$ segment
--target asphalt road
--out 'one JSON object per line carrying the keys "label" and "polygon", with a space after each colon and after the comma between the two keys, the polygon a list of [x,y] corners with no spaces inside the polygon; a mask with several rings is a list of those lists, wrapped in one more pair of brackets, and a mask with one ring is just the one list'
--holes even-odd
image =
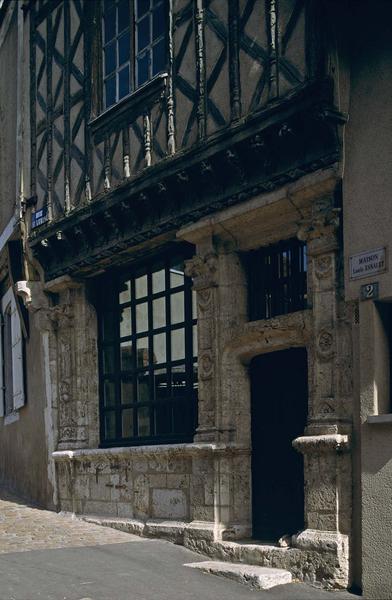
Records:
{"label": "asphalt road", "polygon": [[192,600],[244,600],[248,599],[261,600],[353,600],[357,597],[345,592],[329,592],[301,584],[279,586],[267,591],[255,591],[242,584],[212,575],[207,575],[182,565],[206,559],[186,549],[161,540],[141,540],[114,544],[18,552],[0,555],[0,600]]}

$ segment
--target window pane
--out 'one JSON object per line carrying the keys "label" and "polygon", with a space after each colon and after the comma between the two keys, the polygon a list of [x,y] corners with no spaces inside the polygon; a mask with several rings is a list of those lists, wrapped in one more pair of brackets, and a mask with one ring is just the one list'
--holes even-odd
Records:
{"label": "window pane", "polygon": [[120,315],[120,335],[121,337],[125,337],[131,335],[132,331],[131,318],[131,309],[132,308],[128,307],[121,310]]}
{"label": "window pane", "polygon": [[163,404],[158,406],[154,409],[155,423],[155,435],[162,435],[171,433],[172,417],[172,408],[171,404]]}
{"label": "window pane", "polygon": [[147,16],[140,21],[137,26],[137,47],[139,52],[145,48],[150,42],[150,18],[148,14]]}
{"label": "window pane", "polygon": [[196,362],[193,367],[193,389],[197,391],[198,387],[198,366]]}
{"label": "window pane", "polygon": [[165,287],[165,271],[163,268],[162,270],[154,272],[152,275],[152,290],[154,294],[160,292],[164,291]]}
{"label": "window pane", "polygon": [[147,372],[138,375],[138,384],[137,389],[138,387],[137,401],[140,403],[147,403],[150,401],[149,384],[149,377]]}
{"label": "window pane", "polygon": [[125,437],[133,437],[133,409],[126,409],[122,411],[122,436]]}
{"label": "window pane", "polygon": [[184,408],[184,405],[180,402],[173,405],[173,426],[175,431],[180,434],[185,433],[191,431],[192,427],[192,414],[191,407],[188,403]]}
{"label": "window pane", "polygon": [[115,383],[112,381],[105,380],[104,385],[104,406],[107,407],[113,407],[115,404]]}
{"label": "window pane", "polygon": [[132,369],[132,354],[133,350],[131,341],[126,341],[128,342],[122,342],[120,345],[121,368],[121,370],[123,370],[127,371]]}
{"label": "window pane", "polygon": [[166,64],[166,43],[165,39],[163,39],[153,46],[153,56],[152,75],[155,75],[165,70]]}
{"label": "window pane", "polygon": [[120,304],[131,301],[131,292],[130,281],[125,281],[127,282],[122,283],[120,287],[119,300]]}
{"label": "window pane", "polygon": [[185,365],[181,365],[173,368],[172,373],[172,396],[184,396],[186,389],[186,380]]}
{"label": "window pane", "polygon": [[162,333],[153,336],[153,352],[154,364],[166,362],[166,333]]}
{"label": "window pane", "polygon": [[192,318],[195,319],[197,318],[197,295],[195,291],[193,289],[192,292]]}
{"label": "window pane", "polygon": [[146,82],[149,78],[149,57],[150,53],[146,52],[143,56],[138,58],[137,63],[137,85],[139,86]]}
{"label": "window pane", "polygon": [[137,18],[139,18],[149,10],[150,6],[150,0],[137,0]]}
{"label": "window pane", "polygon": [[137,365],[139,368],[142,367],[147,367],[149,363],[148,348],[148,338],[144,337],[137,340]]}
{"label": "window pane", "polygon": [[178,329],[180,330],[175,330],[171,332],[171,358],[173,361],[183,359],[185,358],[185,342],[184,329]]}
{"label": "window pane", "polygon": [[138,299],[143,297],[147,295],[147,277],[148,276],[144,275],[135,279],[135,290],[136,298]]}
{"label": "window pane", "polygon": [[114,76],[105,81],[105,107],[107,108],[114,104],[116,101],[116,77]]}
{"label": "window pane", "polygon": [[119,0],[118,9],[118,32],[122,31],[130,25],[130,19],[129,0]]}
{"label": "window pane", "polygon": [[114,348],[111,346],[103,348],[103,370],[104,374],[114,373]]}
{"label": "window pane", "polygon": [[112,439],[116,437],[115,417],[115,413],[112,411],[110,412],[105,414],[105,420],[104,418],[105,428],[105,438],[108,439]]}
{"label": "window pane", "polygon": [[153,300],[153,325],[154,329],[162,327],[166,325],[166,321],[165,298],[158,298]]}
{"label": "window pane", "polygon": [[119,99],[123,98],[124,97],[129,93],[130,89],[130,87],[129,66],[128,65],[120,71],[119,72]]}
{"label": "window pane", "polygon": [[154,371],[154,396],[156,400],[160,400],[166,398],[168,395],[168,377],[166,369],[158,369]]}
{"label": "window pane", "polygon": [[171,316],[171,324],[175,324],[184,322],[184,292],[177,292],[179,293],[172,294],[170,298]]}
{"label": "window pane", "polygon": [[138,436],[143,437],[150,435],[150,420],[149,407],[143,407],[138,410]]}
{"label": "window pane", "polygon": [[129,61],[130,57],[130,32],[128,31],[120,37],[119,36],[118,43],[118,63],[120,66],[124,63]]}
{"label": "window pane", "polygon": [[104,24],[105,36],[105,43],[114,38],[116,34],[116,11],[114,5],[113,7],[113,2],[105,2]]}
{"label": "window pane", "polygon": [[156,39],[162,35],[165,31],[165,7],[163,2],[157,6],[153,12],[153,39]]}
{"label": "window pane", "polygon": [[113,72],[116,68],[116,45],[115,41],[106,46],[105,49],[105,76],[106,76]]}
{"label": "window pane", "polygon": [[111,341],[114,339],[115,329],[115,317],[114,313],[104,313],[103,318],[102,330],[104,341],[107,342]]}
{"label": "window pane", "polygon": [[129,378],[123,378],[121,382],[121,403],[124,404],[130,404],[134,402],[134,397],[133,380]]}
{"label": "window pane", "polygon": [[197,329],[197,325],[194,325],[192,329],[193,335],[193,357],[197,357],[198,355],[198,348]]}
{"label": "window pane", "polygon": [[147,302],[145,302],[136,305],[136,333],[140,333],[148,330],[148,306]]}
{"label": "window pane", "polygon": [[[100,348],[102,372],[102,427],[109,437],[102,439],[117,444],[123,439],[127,444],[135,437],[165,436],[162,442],[174,441],[174,436],[191,436],[194,426],[193,400],[197,392],[197,365],[195,365],[195,378],[192,373],[191,356],[185,357],[186,348],[190,347],[194,335],[194,350],[196,354],[197,332],[189,316],[189,322],[185,323],[186,312],[192,303],[191,289],[185,282],[183,263],[175,257],[169,270],[163,266],[165,259],[160,257],[154,269],[130,273],[116,284],[118,296],[116,308],[108,304],[109,311],[102,313],[100,342],[104,340]],[[169,276],[171,283],[167,291],[166,281]]]}
{"label": "window pane", "polygon": [[184,283],[184,268],[182,264],[179,264],[174,266],[170,268],[170,284],[171,288],[182,286]]}

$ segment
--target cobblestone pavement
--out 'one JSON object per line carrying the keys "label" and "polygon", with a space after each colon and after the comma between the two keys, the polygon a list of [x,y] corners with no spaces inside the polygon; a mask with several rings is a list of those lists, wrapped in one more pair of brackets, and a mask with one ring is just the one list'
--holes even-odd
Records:
{"label": "cobblestone pavement", "polygon": [[4,490],[0,490],[0,554],[28,551],[42,549],[51,549],[73,547],[94,546],[98,545],[137,542],[141,541],[140,537],[97,525],[85,523],[68,515],[59,514],[27,505]]}

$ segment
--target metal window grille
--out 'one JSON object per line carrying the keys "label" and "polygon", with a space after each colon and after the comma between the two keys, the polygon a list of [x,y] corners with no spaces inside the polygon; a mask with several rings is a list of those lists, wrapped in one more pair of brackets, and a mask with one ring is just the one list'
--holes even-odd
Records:
{"label": "metal window grille", "polygon": [[104,107],[108,108],[126,96],[133,90],[137,88],[165,69],[167,60],[167,0],[103,0],[102,24],[103,32],[103,71],[104,93]]}
{"label": "metal window grille", "polygon": [[114,282],[111,299],[100,312],[99,324],[100,332],[100,374],[101,438],[102,445],[154,443],[163,443],[191,441],[196,426],[197,408],[197,342],[195,302],[191,279],[185,276],[182,259],[175,257],[134,272]]}
{"label": "metal window grille", "polygon": [[253,251],[247,254],[249,286],[249,312],[250,320],[268,319],[275,316],[306,309],[307,301],[307,264],[306,245],[295,238],[280,243]]}

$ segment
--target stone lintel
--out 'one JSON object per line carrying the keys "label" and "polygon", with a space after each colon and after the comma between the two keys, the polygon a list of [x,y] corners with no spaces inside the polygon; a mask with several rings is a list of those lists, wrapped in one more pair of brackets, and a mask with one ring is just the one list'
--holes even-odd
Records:
{"label": "stone lintel", "polygon": [[350,440],[348,435],[336,434],[326,434],[322,435],[302,436],[293,440],[292,445],[298,451],[304,454],[334,452],[334,451],[339,452],[348,451],[350,448]]}
{"label": "stone lintel", "polygon": [[58,277],[47,282],[44,287],[45,291],[51,293],[58,293],[65,290],[70,289],[76,289],[82,287],[82,283],[74,279],[68,275],[65,275]]}
{"label": "stone lintel", "polygon": [[302,177],[294,182],[270,192],[260,194],[240,204],[216,212],[180,229],[177,233],[178,238],[197,244],[203,239],[217,233],[222,236],[225,228],[236,228],[237,222],[241,223],[241,219],[244,214],[254,214],[253,223],[261,222],[257,218],[260,210],[279,201],[287,199],[297,217],[300,209],[309,204],[316,198],[333,194],[339,181],[338,171],[334,166],[326,169],[322,169]]}
{"label": "stone lintel", "polygon": [[51,454],[55,461],[90,460],[97,460],[119,458],[131,458],[135,456],[177,455],[178,457],[207,454],[250,454],[250,449],[243,446],[232,444],[194,443],[188,444],[175,444],[139,446],[93,449],[83,449],[56,451]]}

